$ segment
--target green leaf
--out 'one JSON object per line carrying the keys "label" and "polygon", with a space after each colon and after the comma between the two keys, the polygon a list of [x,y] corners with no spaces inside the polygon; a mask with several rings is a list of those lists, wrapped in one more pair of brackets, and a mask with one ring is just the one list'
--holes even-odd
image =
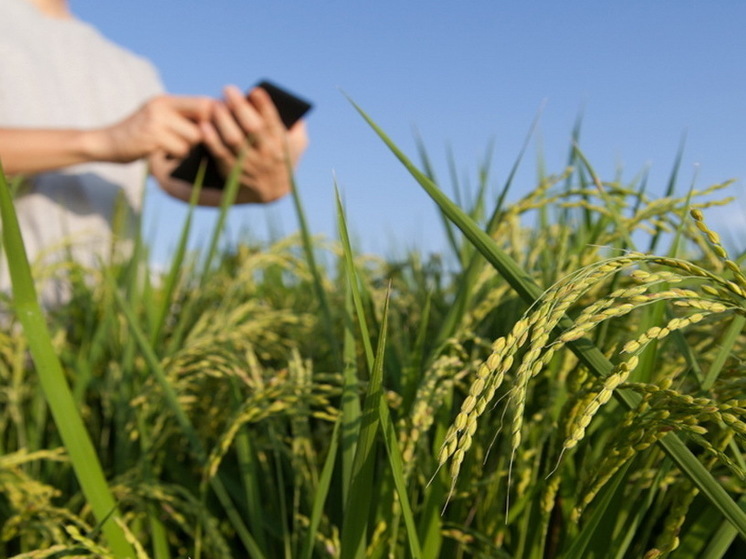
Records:
{"label": "green leaf", "polygon": [[37,369],[42,389],[84,495],[101,527],[103,533],[116,557],[134,557],[134,550],[127,540],[123,530],[114,519],[122,517],[107,483],[99,460],[79,412],[58,357],[52,343],[42,310],[39,304],[11,195],[3,171],[0,165],[0,216],[2,220],[2,234],[13,290],[15,308],[27,338],[30,352]]}
{"label": "green leaf", "polygon": [[380,408],[383,392],[382,380],[388,316],[388,296],[385,303],[376,354],[361,419],[360,430],[352,470],[349,496],[345,505],[345,520],[342,531],[341,550],[341,559],[358,559],[364,557],[366,547],[368,515],[373,492],[376,454],[375,445],[378,430],[380,426]]}

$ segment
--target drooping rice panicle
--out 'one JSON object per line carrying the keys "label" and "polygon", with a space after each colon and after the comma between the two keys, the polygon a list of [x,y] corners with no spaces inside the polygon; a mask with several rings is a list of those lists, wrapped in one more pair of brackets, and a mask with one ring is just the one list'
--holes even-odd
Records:
{"label": "drooping rice panicle", "polygon": [[[563,444],[563,452],[575,447],[585,434],[585,430],[596,413],[610,400],[613,393],[621,384],[625,383],[631,373],[636,367],[638,363],[638,356],[652,340],[662,340],[673,332],[687,327],[704,319],[707,313],[699,312],[685,317],[672,319],[662,327],[655,326],[650,328],[636,339],[626,343],[623,349],[624,353],[633,354],[626,361],[622,361],[611,375],[604,379],[600,390],[588,402],[583,411],[579,413],[572,426],[572,432]],[[722,312],[726,310],[724,306],[713,303],[710,312]],[[707,303],[698,301],[695,308],[705,310]]]}
{"label": "drooping rice panicle", "polygon": [[[712,299],[705,288],[701,291],[669,286],[689,279],[711,280],[716,277],[723,289],[740,296],[738,288],[724,282],[715,274],[682,260],[631,253],[622,258],[613,259],[574,275],[546,292],[537,308],[530,309],[511,334],[517,343],[508,343],[507,339],[500,339],[497,344],[503,352],[501,357],[491,354],[493,365],[502,357],[511,367],[519,349],[531,340],[520,361],[509,392],[508,402],[513,418],[510,434],[512,454],[519,448],[528,383],[550,360],[559,347],[583,336],[605,321],[623,316],[645,305],[660,301],[671,301],[681,309],[694,309],[688,315],[672,318],[663,326],[654,326],[624,345],[624,351],[632,356],[623,361],[603,382],[596,393],[588,397],[573,421],[568,438],[564,441],[560,455],[576,446],[583,438],[592,419],[611,398],[615,390],[626,381],[637,365],[638,356],[650,342],[663,340],[672,333],[698,323],[708,316],[737,308]],[[466,451],[470,448],[477,421],[489,400],[478,400],[476,396],[492,385],[488,382],[493,370],[484,363],[478,370],[470,392],[449,431],[439,457],[441,466],[453,455],[450,472],[453,477],[457,476]],[[669,268],[652,272],[640,269],[631,274],[638,285],[620,287],[609,295],[590,304],[576,318],[573,328],[562,333],[555,342],[549,343],[549,335],[579,295],[609,277],[634,264],[643,264],[665,266]],[[503,367],[497,377],[501,383],[507,370]],[[640,447],[651,444],[656,437],[647,437],[651,440]],[[667,289],[653,289],[659,285],[665,285]]]}
{"label": "drooping rice panicle", "polygon": [[704,215],[701,209],[693,209],[690,214],[694,220],[697,227],[706,237],[714,252],[722,259],[724,264],[733,274],[738,285],[731,288],[742,297],[746,297],[746,277],[738,264],[730,259],[726,250],[721,243],[719,235],[708,227],[704,220]]}
{"label": "drooping rice panicle", "polygon": [[[653,444],[667,433],[673,431],[684,433],[693,441],[702,446],[711,456],[741,479],[746,479],[746,471],[733,462],[724,452],[716,446],[706,426],[716,424],[721,421],[721,410],[723,405],[712,399],[703,397],[696,398],[688,394],[684,394],[670,388],[671,379],[667,379],[660,385],[641,383],[625,383],[624,388],[634,390],[643,396],[638,409],[627,412],[612,438],[614,442],[611,448],[607,449],[602,460],[595,466],[587,484],[579,489],[580,498],[573,511],[573,519],[577,520],[584,510],[595,498],[601,488],[611,479],[621,466],[637,454],[651,448]],[[722,442],[718,446],[724,446]]]}

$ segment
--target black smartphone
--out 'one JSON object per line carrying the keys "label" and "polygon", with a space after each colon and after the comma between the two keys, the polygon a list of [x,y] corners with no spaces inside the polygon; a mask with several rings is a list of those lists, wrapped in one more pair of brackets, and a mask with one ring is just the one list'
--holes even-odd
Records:
{"label": "black smartphone", "polygon": [[[199,144],[194,147],[183,161],[172,171],[171,176],[191,183],[195,182],[198,171],[202,161],[206,161],[205,173],[203,181],[203,188],[224,189],[226,178],[219,170],[216,162],[204,144]],[[311,103],[266,80],[262,80],[254,87],[260,87],[268,93],[278,111],[283,124],[288,129],[294,124],[312,108]]]}

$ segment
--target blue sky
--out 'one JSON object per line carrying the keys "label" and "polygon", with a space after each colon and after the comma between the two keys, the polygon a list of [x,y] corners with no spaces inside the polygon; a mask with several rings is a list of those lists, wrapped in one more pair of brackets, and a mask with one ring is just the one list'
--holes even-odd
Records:
{"label": "blue sky", "polygon": [[[683,135],[687,138],[679,184],[683,191],[694,182],[699,188],[731,178],[740,179],[732,192],[741,200],[728,211],[712,212],[713,226],[724,234],[745,233],[746,125],[746,1],[636,0],[601,2],[508,2],[496,0],[429,1],[413,0],[338,0],[254,2],[235,0],[129,0],[125,2],[70,0],[74,12],[114,40],[155,62],[169,91],[180,94],[220,95],[222,84],[232,83],[246,88],[265,76],[315,102],[308,121],[311,143],[296,177],[312,231],[335,238],[334,184],[343,192],[349,224],[363,249],[392,257],[412,248],[434,253],[444,248],[440,222],[432,203],[354,110],[342,92],[354,99],[411,157],[416,157],[414,129],[423,139],[447,190],[446,148],[452,149],[462,178],[473,182],[490,143],[494,140],[493,177],[495,188],[504,180],[537,113],[541,110],[539,129],[517,181],[514,196],[526,191],[535,184],[537,154],[541,150],[549,173],[563,170],[573,125],[581,109],[585,115],[580,145],[602,177],[612,179],[619,167],[628,181],[649,165],[651,190],[662,192]],[[231,230],[247,230],[257,238],[293,233],[297,228],[293,205],[288,199],[267,207],[235,208],[231,215]],[[157,260],[166,256],[174,244],[186,207],[151,189],[146,217]],[[197,228],[206,232],[215,219],[215,210],[200,210]]]}

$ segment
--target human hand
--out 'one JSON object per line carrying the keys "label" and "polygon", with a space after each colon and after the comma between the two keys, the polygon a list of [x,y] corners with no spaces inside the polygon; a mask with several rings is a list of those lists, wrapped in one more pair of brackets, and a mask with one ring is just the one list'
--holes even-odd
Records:
{"label": "human hand", "polygon": [[97,131],[99,148],[98,159],[111,162],[126,163],[157,154],[161,154],[171,158],[184,158],[192,146],[203,140],[199,123],[209,121],[216,101],[205,97],[194,97],[162,95],[149,100],[134,113],[120,122]]}
{"label": "human hand", "polygon": [[298,161],[308,142],[305,125],[301,120],[288,130],[283,124],[275,106],[267,92],[259,88],[253,89],[247,99],[236,86],[229,86],[224,89],[225,98],[223,102],[216,103],[213,108],[213,117],[210,122],[200,121],[203,141],[215,158],[222,173],[228,176],[241,157],[242,164],[239,181],[241,185],[237,198],[238,203],[267,203],[280,198],[290,192],[292,184],[291,171]]}

